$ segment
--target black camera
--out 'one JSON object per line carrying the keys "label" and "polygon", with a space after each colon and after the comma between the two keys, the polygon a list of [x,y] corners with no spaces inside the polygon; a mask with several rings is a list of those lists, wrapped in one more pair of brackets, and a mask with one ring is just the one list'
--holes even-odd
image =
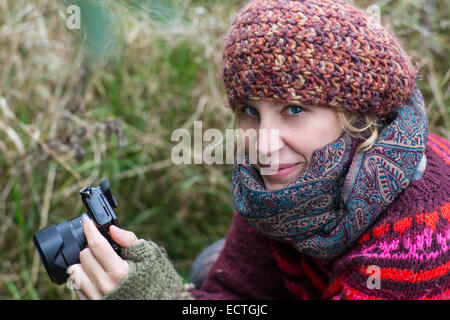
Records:
{"label": "black camera", "polygon": [[67,281],[68,277],[66,270],[71,265],[79,263],[79,255],[82,250],[87,247],[87,242],[83,230],[82,223],[84,219],[88,218],[92,219],[100,232],[109,242],[115,251],[120,255],[120,246],[113,241],[109,233],[109,227],[113,225],[120,227],[117,217],[113,209],[117,207],[118,203],[111,192],[109,183],[106,179],[100,182],[99,187],[92,187],[88,186],[80,190],[82,200],[88,212],[76,218],[56,225],[51,225],[35,233],[33,239],[33,243],[50,278],[55,284],[61,284]]}

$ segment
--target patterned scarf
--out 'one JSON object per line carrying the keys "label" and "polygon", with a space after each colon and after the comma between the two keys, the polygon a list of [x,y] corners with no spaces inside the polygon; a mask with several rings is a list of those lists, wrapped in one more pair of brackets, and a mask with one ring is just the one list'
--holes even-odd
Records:
{"label": "patterned scarf", "polygon": [[415,91],[397,112],[393,119],[381,126],[379,137],[374,145],[366,152],[355,151],[361,141],[345,133],[334,142],[313,152],[311,162],[306,171],[295,181],[278,190],[267,190],[260,174],[253,166],[236,164],[233,172],[232,189],[235,209],[253,228],[266,235],[277,240],[290,243],[300,252],[317,258],[330,259],[339,256],[358,239],[378,217],[410,183],[420,162],[424,161],[428,132],[428,122],[421,93],[416,85]]}

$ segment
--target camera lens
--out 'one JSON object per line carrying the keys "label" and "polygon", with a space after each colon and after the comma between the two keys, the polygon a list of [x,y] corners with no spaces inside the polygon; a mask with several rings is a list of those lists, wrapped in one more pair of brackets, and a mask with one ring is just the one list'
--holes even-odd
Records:
{"label": "camera lens", "polygon": [[89,216],[86,213],[76,218],[56,225],[51,225],[35,233],[33,239],[33,243],[48,274],[53,283],[61,284],[67,281],[68,275],[66,271],[69,266],[74,264],[79,263],[79,254],[87,245],[86,239],[83,230],[82,221]]}

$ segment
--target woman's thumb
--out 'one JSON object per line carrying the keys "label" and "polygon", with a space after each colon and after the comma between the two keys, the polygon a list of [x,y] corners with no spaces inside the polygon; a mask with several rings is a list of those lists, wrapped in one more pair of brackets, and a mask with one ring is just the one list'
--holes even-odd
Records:
{"label": "woman's thumb", "polygon": [[133,232],[122,229],[119,228],[113,225],[110,228],[110,234],[113,240],[122,247],[126,248],[131,246],[139,240]]}

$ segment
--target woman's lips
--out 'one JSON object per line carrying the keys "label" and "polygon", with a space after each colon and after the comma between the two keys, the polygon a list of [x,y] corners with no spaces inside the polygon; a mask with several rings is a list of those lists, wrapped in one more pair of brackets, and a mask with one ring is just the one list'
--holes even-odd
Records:
{"label": "woman's lips", "polygon": [[270,176],[270,178],[282,178],[286,176],[287,176],[293,172],[299,167],[300,163],[295,163],[293,164],[280,164],[277,166],[274,165],[273,167],[267,165],[261,166],[260,166],[262,170],[263,167],[265,171],[265,175]]}

